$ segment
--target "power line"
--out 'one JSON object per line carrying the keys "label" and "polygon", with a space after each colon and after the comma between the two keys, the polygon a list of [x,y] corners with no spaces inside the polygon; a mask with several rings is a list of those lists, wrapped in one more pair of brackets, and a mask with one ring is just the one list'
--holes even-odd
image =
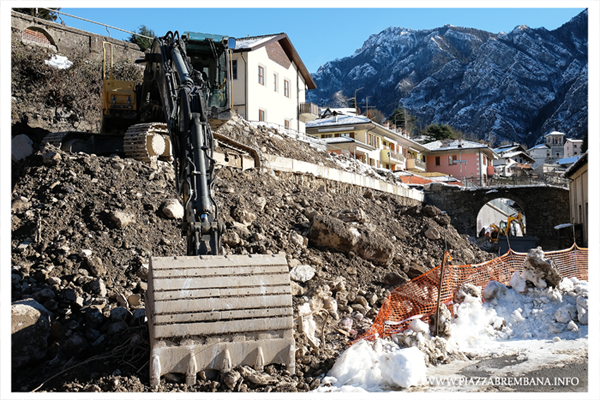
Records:
{"label": "power line", "polygon": [[[38,7],[49,11],[60,14],[70,17],[82,20],[88,22],[96,24],[109,28],[117,30],[145,38],[153,40],[154,38],[125,30],[105,24],[79,17],[55,10],[47,8],[42,7]],[[107,28],[107,32],[109,33],[109,37],[110,37],[110,33]]]}

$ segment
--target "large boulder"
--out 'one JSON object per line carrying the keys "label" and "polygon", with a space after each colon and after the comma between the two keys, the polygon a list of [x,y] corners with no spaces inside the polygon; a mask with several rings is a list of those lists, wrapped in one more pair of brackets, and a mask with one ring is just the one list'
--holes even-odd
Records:
{"label": "large boulder", "polygon": [[339,219],[331,216],[321,215],[316,215],[313,220],[309,235],[309,240],[317,247],[327,248],[344,253],[354,252],[358,256],[375,264],[382,265],[387,264],[392,261],[394,254],[394,248],[391,242],[378,232],[360,231],[355,226],[345,223]]}
{"label": "large boulder", "polygon": [[46,356],[50,331],[50,316],[48,311],[41,304],[34,300],[28,299],[14,302],[11,307],[11,332],[12,364],[13,368],[19,368],[40,360]]}

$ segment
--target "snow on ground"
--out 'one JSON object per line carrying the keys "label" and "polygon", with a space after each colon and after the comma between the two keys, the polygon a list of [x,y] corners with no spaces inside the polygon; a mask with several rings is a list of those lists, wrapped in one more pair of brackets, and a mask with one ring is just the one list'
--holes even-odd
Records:
{"label": "snow on ground", "polygon": [[[556,288],[536,287],[527,287],[523,278],[517,272],[511,280],[512,288],[492,280],[482,291],[484,303],[480,297],[466,296],[461,304],[454,304],[454,314],[448,339],[437,338],[437,344],[442,343],[447,353],[462,354],[467,356],[444,365],[426,367],[424,354],[420,349],[428,340],[429,333],[427,324],[414,324],[403,334],[414,335],[416,347],[403,348],[397,344],[397,338],[377,340],[373,342],[359,341],[341,355],[316,392],[366,392],[397,391],[412,387],[417,391],[447,390],[448,386],[436,379],[465,378],[457,373],[462,367],[474,364],[483,359],[513,356],[513,363],[501,368],[495,365],[487,370],[490,376],[518,376],[543,366],[558,364],[584,358],[587,354],[588,333],[587,318],[587,306],[588,284],[575,278],[563,279]],[[467,391],[481,390],[481,386],[472,385],[463,387]],[[475,292],[481,293],[481,288]]]}

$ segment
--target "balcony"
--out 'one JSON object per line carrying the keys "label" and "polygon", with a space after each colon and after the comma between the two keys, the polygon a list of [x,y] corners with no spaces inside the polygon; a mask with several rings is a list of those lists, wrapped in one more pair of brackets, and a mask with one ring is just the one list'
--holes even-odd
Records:
{"label": "balcony", "polygon": [[426,166],[425,162],[419,161],[418,159],[410,158],[406,160],[406,169],[410,171],[413,170],[425,172],[426,170]]}
{"label": "balcony", "polygon": [[401,163],[405,161],[405,158],[403,154],[392,150],[390,149],[382,149],[380,153],[380,158],[381,162],[390,164]]}
{"label": "balcony", "polygon": [[300,103],[298,110],[298,118],[301,122],[306,123],[306,122],[314,120],[318,118],[320,112],[319,108],[316,104],[312,103]]}

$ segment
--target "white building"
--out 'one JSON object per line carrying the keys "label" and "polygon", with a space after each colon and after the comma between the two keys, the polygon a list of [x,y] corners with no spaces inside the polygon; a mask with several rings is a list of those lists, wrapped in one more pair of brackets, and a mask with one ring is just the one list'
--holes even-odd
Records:
{"label": "white building", "polygon": [[318,117],[319,110],[317,106],[311,103],[305,103],[306,90],[315,89],[316,85],[288,37],[285,33],[269,35],[241,38],[236,39],[236,45],[232,57],[232,75],[233,109],[245,119],[249,121],[262,121],[305,133],[305,122],[309,121]]}
{"label": "white building", "polygon": [[568,158],[576,156],[580,156],[582,153],[583,140],[579,139],[567,138],[564,145],[564,158]]}

